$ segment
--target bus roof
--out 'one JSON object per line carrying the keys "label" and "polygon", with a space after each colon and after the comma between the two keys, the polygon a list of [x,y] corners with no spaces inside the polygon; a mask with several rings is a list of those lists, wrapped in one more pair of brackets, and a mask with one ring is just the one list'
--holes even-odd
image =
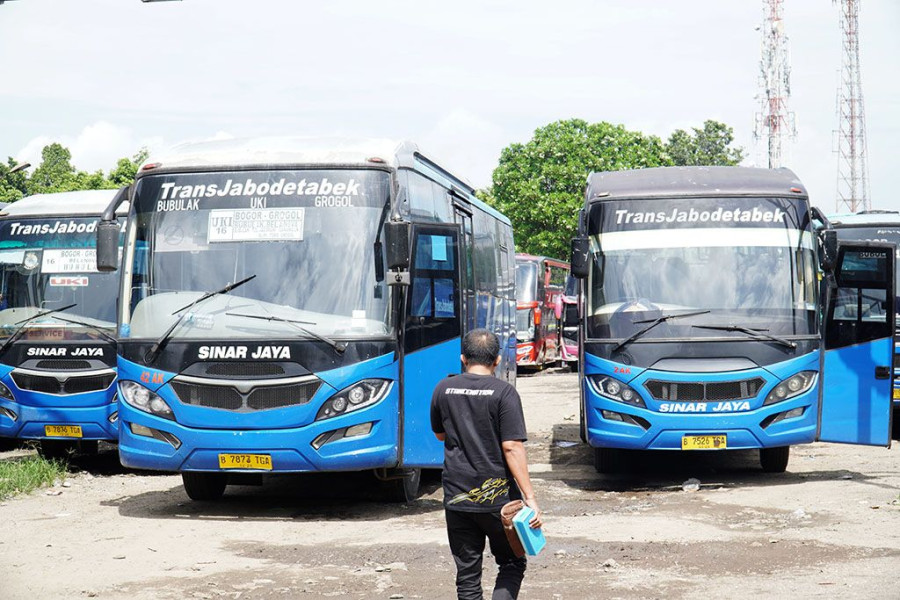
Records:
{"label": "bus roof", "polygon": [[833,226],[838,227],[856,227],[882,225],[900,225],[900,212],[894,211],[867,211],[859,213],[854,213],[831,215],[827,217]]}
{"label": "bus roof", "polygon": [[138,177],[159,172],[186,172],[198,169],[216,170],[315,167],[376,167],[409,168],[443,180],[447,184],[457,187],[470,203],[506,224],[510,223],[507,217],[477,198],[474,187],[468,180],[453,173],[422,151],[415,142],[376,138],[309,137],[276,136],[192,142],[187,142],[148,157],[139,170]]}
{"label": "bus roof", "polygon": [[[93,216],[99,216],[110,203],[116,194],[118,190],[90,190],[31,195],[8,205],[0,211],[0,217]],[[127,204],[116,212],[122,214],[127,212]]]}
{"label": "bus roof", "polygon": [[701,167],[666,167],[591,173],[588,178],[587,199],[589,203],[615,198],[649,198],[745,196],[766,196],[808,198],[807,191],[796,175],[787,168],[771,169],[740,167],[705,166]]}

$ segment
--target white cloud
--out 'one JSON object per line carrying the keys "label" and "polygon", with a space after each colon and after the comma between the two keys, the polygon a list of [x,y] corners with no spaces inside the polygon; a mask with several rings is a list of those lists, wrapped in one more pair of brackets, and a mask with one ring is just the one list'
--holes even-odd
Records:
{"label": "white cloud", "polygon": [[[99,121],[86,126],[75,136],[63,134],[53,136],[41,135],[31,139],[15,156],[17,162],[31,162],[34,168],[41,163],[41,151],[48,144],[57,142],[68,148],[72,154],[72,163],[78,170],[93,171],[101,169],[107,172],[114,167],[118,159],[132,156],[144,146],[152,151],[164,146],[164,140],[158,136],[141,138],[134,133],[132,129],[104,121]],[[228,135],[221,132],[215,136]]]}
{"label": "white cloud", "polygon": [[454,172],[464,174],[474,186],[481,188],[490,185],[492,172],[497,163],[501,151],[509,142],[509,136],[500,126],[464,108],[455,108],[441,117],[432,129],[422,134],[419,139],[425,153],[433,153],[438,160],[446,161],[445,166]]}

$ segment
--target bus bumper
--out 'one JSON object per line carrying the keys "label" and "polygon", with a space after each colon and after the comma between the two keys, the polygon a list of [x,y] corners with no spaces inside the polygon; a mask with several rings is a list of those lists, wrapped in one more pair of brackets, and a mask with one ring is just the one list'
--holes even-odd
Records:
{"label": "bus bumper", "polygon": [[[817,389],[814,385],[811,390],[787,401],[744,412],[711,414],[666,414],[627,405],[595,396],[590,396],[586,414],[588,443],[594,447],[608,447],[628,449],[668,450],[681,450],[683,436],[708,435],[726,435],[726,449],[748,449],[783,446],[812,442],[815,438],[817,422]],[[775,421],[777,415],[802,408],[802,415]]]}
{"label": "bus bumper", "polygon": [[[105,395],[105,404],[98,406],[75,407],[45,406],[31,406],[0,399],[0,436],[12,438],[31,439],[57,439],[74,441],[115,440],[118,436],[118,423],[117,419],[118,403],[110,403]],[[72,425],[81,427],[81,437],[53,437],[46,434],[47,425]],[[52,397],[58,402],[60,397]]]}
{"label": "bus bumper", "polygon": [[535,366],[537,363],[537,353],[536,344],[533,342],[525,342],[517,344],[517,365],[522,366]]}
{"label": "bus bumper", "polygon": [[[341,416],[294,428],[241,430],[203,429],[184,426],[176,422],[138,411],[123,402],[120,414],[119,452],[122,464],[129,468],[169,471],[220,471],[219,458],[221,454],[262,454],[271,456],[271,472],[343,471],[393,467],[398,465],[396,404],[389,402],[390,396],[378,404]],[[270,472],[266,470],[226,469],[230,471]],[[356,425],[351,438],[341,435]],[[329,439],[317,449],[314,444]],[[366,433],[358,433],[364,430],[371,423],[371,429]],[[392,413],[387,408],[388,404],[395,406]]]}

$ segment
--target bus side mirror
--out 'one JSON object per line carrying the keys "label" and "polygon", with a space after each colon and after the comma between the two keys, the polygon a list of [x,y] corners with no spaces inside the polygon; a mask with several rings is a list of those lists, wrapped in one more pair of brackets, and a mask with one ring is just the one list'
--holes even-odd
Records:
{"label": "bus side mirror", "polygon": [[571,274],[578,279],[584,279],[588,276],[589,266],[589,240],[585,237],[577,237],[572,239],[571,244]]}
{"label": "bus side mirror", "polygon": [[117,270],[119,261],[118,246],[121,229],[117,222],[101,221],[97,227],[96,240],[96,255],[97,269],[101,272],[111,272]]}
{"label": "bus side mirror", "polygon": [[386,256],[388,269],[395,270],[405,270],[409,268],[410,258],[410,224],[406,222],[394,221],[390,221],[384,224],[384,235],[386,247]]}
{"label": "bus side mirror", "polygon": [[837,233],[834,229],[826,229],[821,232],[819,239],[819,246],[818,250],[819,264],[823,271],[829,272],[834,269],[838,246]]}

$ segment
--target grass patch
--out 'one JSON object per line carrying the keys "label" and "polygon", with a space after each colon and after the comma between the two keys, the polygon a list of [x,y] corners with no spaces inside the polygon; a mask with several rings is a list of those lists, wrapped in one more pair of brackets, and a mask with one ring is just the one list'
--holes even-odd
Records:
{"label": "grass patch", "polygon": [[26,494],[40,487],[51,485],[54,481],[64,479],[66,472],[66,466],[64,462],[45,459],[39,456],[30,456],[19,459],[7,460],[0,461],[0,500],[8,498],[17,494]]}

